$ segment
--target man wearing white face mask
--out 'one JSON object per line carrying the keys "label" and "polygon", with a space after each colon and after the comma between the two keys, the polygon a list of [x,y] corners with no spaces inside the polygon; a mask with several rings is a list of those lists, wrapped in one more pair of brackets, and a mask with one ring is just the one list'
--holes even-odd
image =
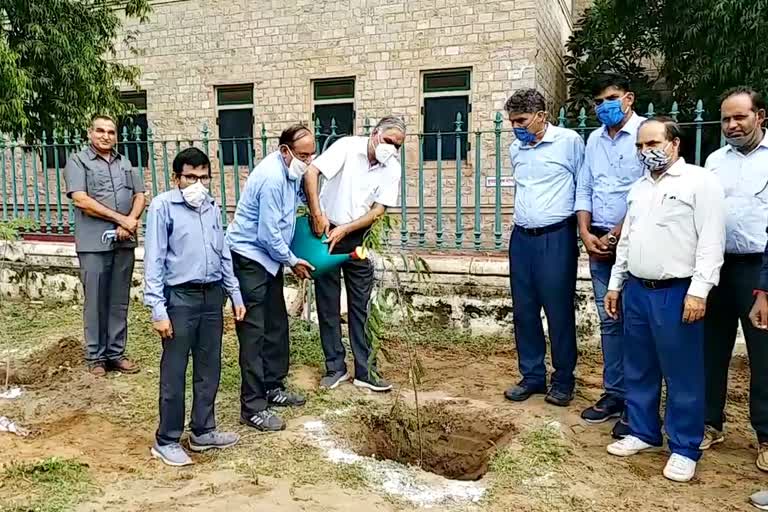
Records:
{"label": "man wearing white face mask", "polygon": [[193,463],[179,443],[185,424],[185,377],[190,352],[193,360],[193,400],[191,413],[189,447],[194,451],[231,447],[240,437],[234,433],[217,432],[215,422],[214,405],[220,379],[223,320],[222,308],[228,294],[232,302],[236,321],[241,321],[246,313],[237,281],[233,273],[231,252],[225,242],[219,207],[208,193],[207,187],[211,179],[209,158],[197,148],[188,148],[178,154],[172,163],[177,187],[155,197],[149,208],[145,241],[145,286],[144,301],[152,310],[152,326],[162,339],[162,357],[160,367],[160,420],[151,454],[169,465],[182,466]]}
{"label": "man wearing white face mask", "polygon": [[[326,234],[330,252],[347,253],[362,244],[366,232],[376,219],[385,213],[387,207],[397,205],[401,169],[397,156],[405,136],[405,124],[401,119],[389,116],[380,120],[369,137],[346,136],[336,142],[310,165],[305,178],[305,189],[314,232],[319,236]],[[378,374],[375,363],[368,364],[372,349],[365,333],[369,302],[374,280],[374,268],[369,260],[350,260],[342,265],[349,311],[349,336],[355,364],[355,385],[378,392],[389,391],[392,386]],[[326,361],[326,375],[320,382],[322,388],[333,389],[350,378],[345,361],[346,354],[341,338],[340,304],[341,286],[341,271],[337,269],[320,276],[315,280],[318,314],[322,343]],[[319,191],[319,177],[321,173],[328,180]]]}
{"label": "man wearing white face mask", "polygon": [[283,131],[279,140],[279,149],[263,159],[250,174],[238,204],[233,221],[228,227],[227,240],[231,246],[235,274],[238,278],[247,310],[244,320],[236,325],[240,348],[239,361],[241,369],[241,422],[260,431],[277,431],[285,428],[285,422],[270,410],[269,406],[301,406],[306,402],[302,396],[286,391],[284,382],[289,366],[289,345],[288,320],[283,291],[283,267],[288,266],[299,279],[308,278],[313,267],[307,262],[296,257],[289,248],[293,238],[302,176],[315,151],[315,140],[312,131],[302,125],[294,125]]}
{"label": "man wearing white face mask", "polygon": [[631,187],[627,199],[627,211],[605,300],[606,313],[618,320],[620,293],[623,301],[625,396],[630,435],[607,447],[608,453],[623,457],[660,447],[663,442],[659,412],[662,377],[667,385],[666,415],[664,425],[672,454],[663,472],[664,476],[673,481],[687,482],[694,476],[704,431],[705,393],[704,364],[704,319],[708,293],[718,283],[725,242],[725,212],[723,190],[713,175],[679,158],[680,128],[672,119],[659,118],[645,121],[639,127],[636,146],[646,170],[645,175]]}

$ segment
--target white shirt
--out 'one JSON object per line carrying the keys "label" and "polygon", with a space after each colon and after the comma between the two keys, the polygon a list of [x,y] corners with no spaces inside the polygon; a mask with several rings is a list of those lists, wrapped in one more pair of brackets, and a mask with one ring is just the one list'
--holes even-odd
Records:
{"label": "white shirt", "polygon": [[768,222],[768,132],[758,147],[747,155],[728,145],[711,154],[706,161],[705,167],[711,170],[718,178],[724,190],[726,209],[726,253],[745,254],[762,253],[768,241],[766,226]]}
{"label": "white shirt", "polygon": [[627,200],[628,207],[617,252],[616,262],[612,268],[609,290],[620,291],[629,274],[641,279],[658,280],[692,277],[688,294],[705,299],[712,287],[718,284],[720,269],[724,261],[725,227],[725,212],[723,191],[714,175],[697,166],[687,164],[681,157],[656,182],[648,172],[630,188]]}
{"label": "white shirt", "polygon": [[320,206],[332,224],[339,225],[351,222],[365,215],[371,208],[374,202],[389,207],[397,206],[401,172],[400,164],[397,158],[391,157],[385,165],[377,164],[371,165],[368,156],[368,137],[349,136],[340,139],[312,162],[328,181],[323,184],[320,194]]}

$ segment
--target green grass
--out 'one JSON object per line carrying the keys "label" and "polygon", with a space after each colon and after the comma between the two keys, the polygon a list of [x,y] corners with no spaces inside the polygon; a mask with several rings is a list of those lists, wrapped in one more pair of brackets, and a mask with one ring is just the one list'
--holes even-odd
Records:
{"label": "green grass", "polygon": [[86,465],[71,459],[50,458],[38,462],[30,463],[12,463],[4,468],[0,476],[0,510],[11,512],[62,512],[70,509],[85,497],[94,486]]}
{"label": "green grass", "polygon": [[489,470],[494,477],[494,482],[492,494],[508,488],[517,487],[526,480],[545,475],[558,469],[571,451],[564,443],[561,434],[555,427],[545,425],[525,432],[518,438],[519,446],[502,448],[495,453],[489,465]]}
{"label": "green grass", "polygon": [[59,336],[70,335],[81,336],[82,330],[82,311],[80,307],[69,304],[36,304],[0,299],[0,358],[4,353],[25,354],[40,348],[41,342],[52,336]]}
{"label": "green grass", "polygon": [[404,333],[398,326],[392,325],[387,326],[384,338],[384,344],[386,348],[387,342],[404,343],[408,341],[417,346],[439,349],[462,349],[478,355],[489,355],[510,350],[513,346],[511,333],[508,337],[501,335],[472,335],[468,330],[445,328],[437,328],[428,324],[420,324]]}

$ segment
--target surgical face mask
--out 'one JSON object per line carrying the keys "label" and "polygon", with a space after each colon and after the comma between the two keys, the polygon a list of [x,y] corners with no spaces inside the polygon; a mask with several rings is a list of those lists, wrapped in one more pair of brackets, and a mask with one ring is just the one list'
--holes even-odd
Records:
{"label": "surgical face mask", "polygon": [[761,129],[758,127],[753,127],[753,129],[747,133],[740,135],[729,137],[725,135],[725,140],[728,144],[737,149],[743,148],[749,145],[754,142],[755,131]]}
{"label": "surgical face mask", "polygon": [[387,143],[382,141],[380,134],[379,137],[379,142],[375,148],[375,157],[378,162],[383,165],[391,158],[397,154],[397,150],[394,145]]}
{"label": "surgical face mask", "polygon": [[309,165],[298,159],[292,152],[289,147],[288,149],[290,154],[292,158],[291,163],[288,168],[288,174],[294,179],[301,179],[305,173]]}
{"label": "surgical face mask", "polygon": [[596,114],[599,121],[608,127],[616,126],[622,122],[626,113],[623,109],[622,100],[626,95],[620,98],[611,100],[604,100],[601,104],[596,107]]}
{"label": "surgical face mask", "polygon": [[535,141],[537,136],[543,129],[537,132],[531,132],[530,129],[533,125],[536,119],[536,116],[534,116],[526,127],[514,127],[513,129],[515,136],[521,143],[525,144],[529,144]]}
{"label": "surgical face mask", "polygon": [[208,192],[207,188],[198,180],[197,182],[182,189],[181,192],[185,202],[195,209],[199,208],[204,202]]}
{"label": "surgical face mask", "polygon": [[639,154],[639,158],[645,167],[651,172],[659,171],[665,169],[669,164],[672,158],[665,152],[671,143],[670,141],[663,149],[656,148],[643,150]]}

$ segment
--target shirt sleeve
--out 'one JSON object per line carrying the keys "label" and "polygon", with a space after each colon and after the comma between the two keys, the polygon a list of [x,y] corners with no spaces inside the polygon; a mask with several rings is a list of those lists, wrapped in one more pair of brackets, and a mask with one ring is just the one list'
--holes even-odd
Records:
{"label": "shirt sleeve", "polygon": [[144,272],[145,276],[144,299],[144,304],[152,309],[152,321],[168,320],[164,294],[165,263],[168,247],[168,221],[165,209],[161,201],[153,200],[147,213],[144,245],[145,249],[144,258]]}
{"label": "shirt sleeve", "polygon": [[580,136],[574,132],[573,142],[571,150],[571,169],[575,177],[582,167],[584,162],[585,146],[584,142],[581,136]]}
{"label": "shirt sleeve", "polygon": [[141,194],[145,193],[146,189],[144,181],[142,178],[138,168],[133,168],[129,169],[131,176],[134,194]]}
{"label": "shirt sleeve", "polygon": [[688,290],[689,295],[705,299],[712,288],[718,284],[720,272],[724,260],[725,238],[725,212],[724,193],[715,176],[708,173],[705,179],[700,180],[695,202],[694,211],[694,221],[698,239],[695,257],[695,265],[691,283]]}
{"label": "shirt sleeve", "polygon": [[583,162],[577,173],[575,199],[575,211],[581,211],[592,212],[593,179],[591,166],[592,160],[590,157],[591,152],[590,143],[588,142],[585,150]]}
{"label": "shirt sleeve", "polygon": [[75,155],[71,155],[66,164],[64,171],[64,178],[67,191],[67,197],[71,198],[72,194],[76,192],[87,192],[86,174],[81,162]]}
{"label": "shirt sleeve", "polygon": [[234,306],[242,306],[244,304],[241,292],[239,288],[239,282],[234,275],[231,251],[228,242],[225,238],[222,254],[222,271],[224,287]]}
{"label": "shirt sleeve", "polygon": [[259,219],[257,231],[257,238],[263,247],[265,247],[271,258],[281,264],[286,264],[292,268],[299,259],[292,252],[288,244],[284,239],[280,227],[283,200],[282,193],[282,184],[272,180],[265,180],[260,191],[259,210]]}
{"label": "shirt sleeve", "polygon": [[327,179],[331,179],[339,173],[343,168],[346,157],[348,146],[348,138],[342,138],[334,143],[319,156],[311,162],[322,174]]}
{"label": "shirt sleeve", "polygon": [[401,180],[401,174],[399,166],[395,165],[392,165],[387,168],[387,175],[378,189],[374,201],[386,207],[396,207],[398,204],[398,199]]}
{"label": "shirt sleeve", "polygon": [[[629,273],[628,268],[629,240],[629,236],[631,232],[631,216],[628,208],[621,234],[616,251],[616,260],[612,268],[608,288],[609,291],[621,291]],[[630,203],[629,208],[632,208]]]}

